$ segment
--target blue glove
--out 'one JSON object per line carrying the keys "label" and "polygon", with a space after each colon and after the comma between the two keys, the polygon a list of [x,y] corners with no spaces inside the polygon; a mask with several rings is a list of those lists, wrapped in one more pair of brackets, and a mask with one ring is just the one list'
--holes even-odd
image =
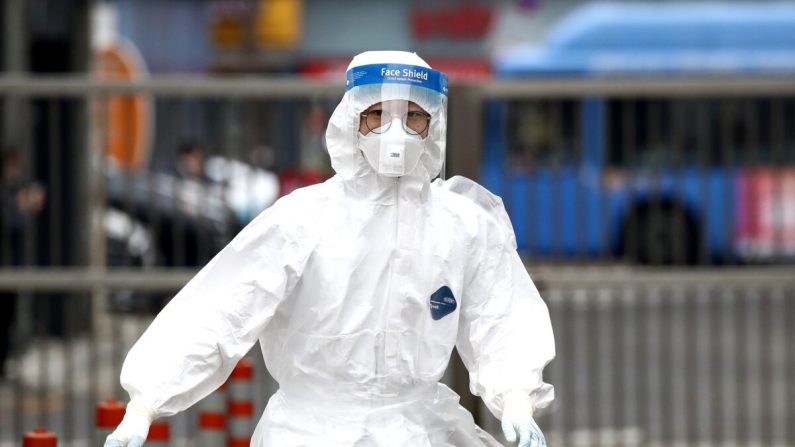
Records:
{"label": "blue glove", "polygon": [[504,395],[503,400],[503,413],[501,423],[502,429],[506,439],[512,443],[516,441],[518,432],[519,442],[518,447],[546,447],[546,442],[543,434],[533,418],[534,406],[529,396],[523,392],[509,392]]}
{"label": "blue glove", "polygon": [[125,415],[123,419],[116,429],[108,436],[103,447],[141,447],[144,443],[147,437],[150,426],[155,417],[154,411],[147,406],[134,400],[127,405]]}

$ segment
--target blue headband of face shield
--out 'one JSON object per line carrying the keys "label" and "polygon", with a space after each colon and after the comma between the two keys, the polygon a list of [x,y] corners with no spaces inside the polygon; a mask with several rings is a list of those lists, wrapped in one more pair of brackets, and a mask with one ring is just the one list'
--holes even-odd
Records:
{"label": "blue headband of face shield", "polygon": [[447,96],[448,92],[448,78],[444,73],[425,67],[401,64],[373,64],[354,67],[346,72],[346,91],[359,86],[375,84],[402,84],[423,87]]}

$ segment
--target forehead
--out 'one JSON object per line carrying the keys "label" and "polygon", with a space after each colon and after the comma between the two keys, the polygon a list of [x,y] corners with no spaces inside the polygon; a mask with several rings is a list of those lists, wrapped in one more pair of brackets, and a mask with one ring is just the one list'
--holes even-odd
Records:
{"label": "forehead", "polygon": [[381,109],[398,110],[404,109],[415,110],[420,110],[425,111],[421,107],[412,101],[404,100],[390,100],[386,101],[380,102],[374,104],[370,106],[367,110]]}

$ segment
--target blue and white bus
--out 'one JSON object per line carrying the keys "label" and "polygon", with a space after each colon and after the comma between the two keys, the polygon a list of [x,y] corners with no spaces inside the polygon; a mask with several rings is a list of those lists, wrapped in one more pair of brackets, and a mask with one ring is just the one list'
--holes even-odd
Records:
{"label": "blue and white bus", "polygon": [[[795,256],[795,97],[778,95],[762,97],[729,94],[715,97],[588,97],[571,99],[493,100],[486,106],[486,136],[481,178],[485,185],[504,199],[516,231],[519,248],[531,257],[545,259],[626,258],[645,263],[682,263],[728,261],[774,261]],[[760,75],[795,78],[795,5],[779,3],[684,3],[662,4],[596,3],[583,7],[561,21],[540,45],[512,48],[495,59],[495,72],[500,79],[624,77],[740,75],[747,79]]]}

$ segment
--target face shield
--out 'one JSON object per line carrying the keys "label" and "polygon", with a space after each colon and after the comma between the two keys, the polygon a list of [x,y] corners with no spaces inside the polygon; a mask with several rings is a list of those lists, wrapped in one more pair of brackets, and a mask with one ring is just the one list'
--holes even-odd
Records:
{"label": "face shield", "polygon": [[447,76],[426,66],[403,64],[371,64],[352,67],[347,73],[346,86],[352,114],[355,118],[354,140],[370,166],[381,175],[391,177],[413,176],[431,180],[439,175],[443,176],[446,144]]}

